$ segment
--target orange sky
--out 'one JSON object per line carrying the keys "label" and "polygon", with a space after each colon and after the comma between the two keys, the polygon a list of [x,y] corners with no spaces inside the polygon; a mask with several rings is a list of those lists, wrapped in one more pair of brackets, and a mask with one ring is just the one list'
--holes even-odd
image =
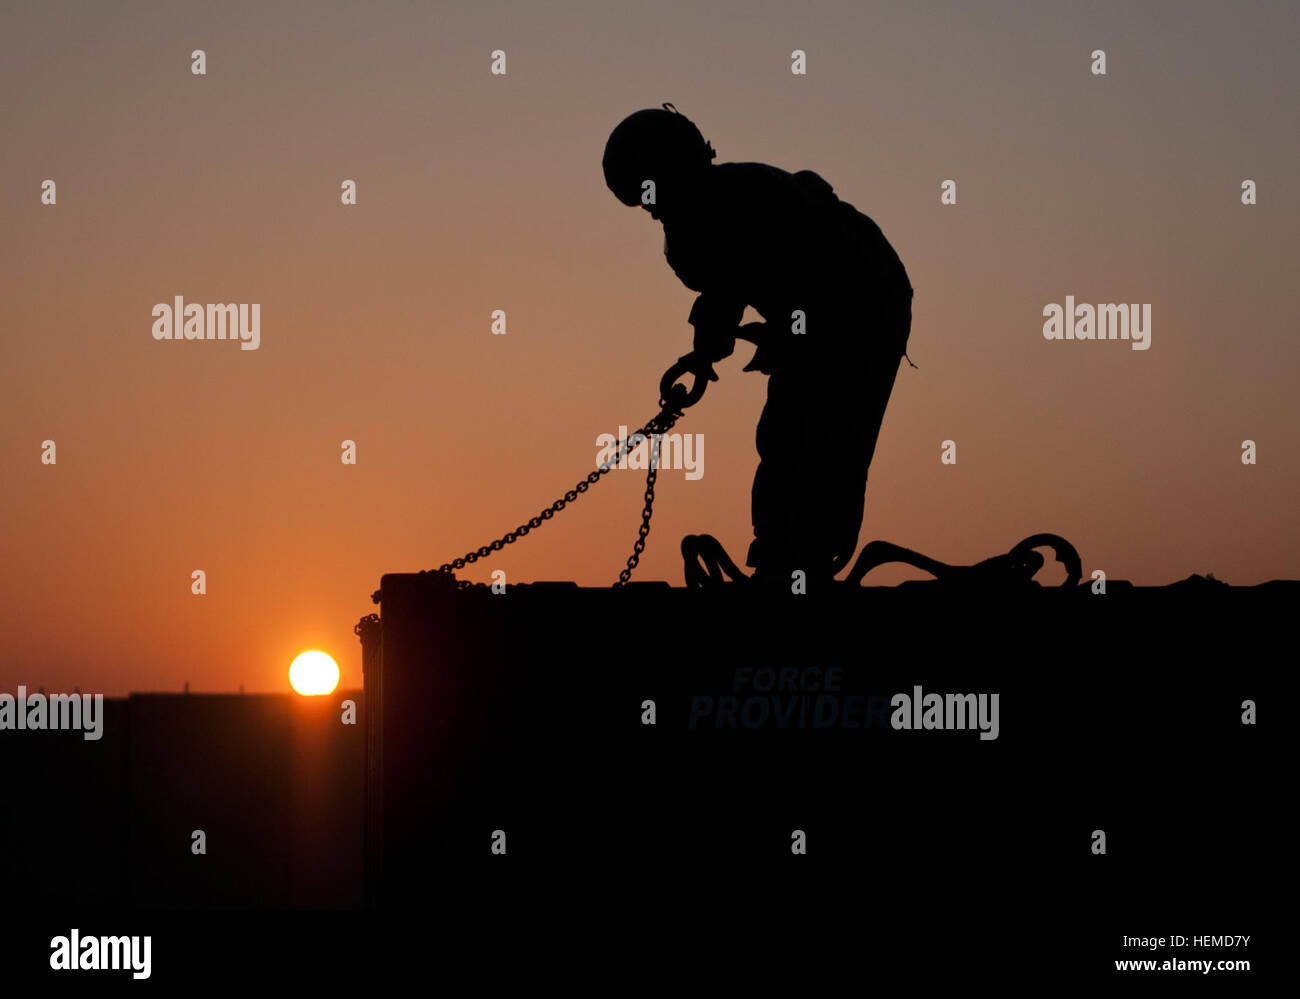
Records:
{"label": "orange sky", "polygon": [[[906,264],[916,292],[910,368],[901,369],[871,472],[862,540],[886,538],[951,562],[978,561],[1039,530],[1070,537],[1090,571],[1153,585],[1205,571],[1238,585],[1300,575],[1300,412],[1295,308],[1297,9],[1286,5],[995,5],[975,10],[843,3],[724,4],[221,5],[7,6],[0,31],[2,273],[6,361],[0,371],[3,545],[0,561],[0,691],[22,684],[118,694],[151,689],[286,690],[288,662],[304,648],[321,647],[341,661],[344,687],[360,686],[360,648],[351,630],[383,573],[434,567],[532,516],[594,467],[596,438],[654,413],[659,374],[689,346],[692,297],[663,262],[661,227],[605,190],[599,164],[607,133],[626,113],[670,99],[697,122],[724,160],[813,169],[880,224]],[[706,438],[703,478],[666,470],[640,578],[681,581],[680,536],[709,531],[743,562],[764,376],[740,373],[752,349],[743,345],[680,428]],[[635,539],[644,477],[620,470],[537,533],[469,575],[609,583]],[[1044,341],[1042,307],[1066,298],[1152,304],[1152,346]],[[189,302],[260,302],[261,347],[152,340],[151,306],[179,295]],[[358,181],[358,205],[339,205],[342,179]],[[191,49],[207,51],[208,76],[190,75]],[[957,180],[958,205],[940,206],[939,184]],[[792,49],[808,52],[808,76],[789,73]],[[1093,48],[1107,50],[1108,75],[1088,72]],[[491,50],[507,51],[507,76],[489,74]],[[492,310],[507,310],[508,335],[489,334]],[[1259,205],[1240,205],[1244,178],[1257,181]],[[357,466],[339,463],[342,440],[358,442]],[[57,206],[39,204],[43,179],[57,181]],[[192,570],[207,571],[208,595],[190,594]],[[957,441],[957,465],[939,463],[942,440]],[[40,464],[44,439],[57,441],[58,465]],[[1239,460],[1245,438],[1258,442],[1257,466]]]}

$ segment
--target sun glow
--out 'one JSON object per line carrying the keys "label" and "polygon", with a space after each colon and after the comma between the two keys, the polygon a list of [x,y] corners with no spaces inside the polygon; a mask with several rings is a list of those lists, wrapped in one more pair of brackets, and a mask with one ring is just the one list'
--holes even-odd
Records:
{"label": "sun glow", "polygon": [[339,667],[329,655],[319,651],[307,651],[296,657],[289,669],[290,684],[297,693],[307,696],[329,694],[337,687],[340,677]]}

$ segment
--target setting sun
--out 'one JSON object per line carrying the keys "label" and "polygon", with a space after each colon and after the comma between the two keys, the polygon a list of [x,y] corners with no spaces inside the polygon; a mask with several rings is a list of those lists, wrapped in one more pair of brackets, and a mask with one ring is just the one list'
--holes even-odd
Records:
{"label": "setting sun", "polygon": [[307,651],[296,657],[289,669],[289,680],[294,690],[301,695],[322,695],[331,693],[337,687],[340,677],[339,668],[333,658],[321,651]]}

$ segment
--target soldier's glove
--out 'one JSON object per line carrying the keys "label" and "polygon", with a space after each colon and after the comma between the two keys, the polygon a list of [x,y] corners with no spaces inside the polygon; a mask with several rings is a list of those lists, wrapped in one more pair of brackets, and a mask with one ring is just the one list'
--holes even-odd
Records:
{"label": "soldier's glove", "polygon": [[710,364],[728,357],[734,351],[736,335],[744,309],[745,303],[702,293],[695,301],[688,320],[694,328],[694,351]]}

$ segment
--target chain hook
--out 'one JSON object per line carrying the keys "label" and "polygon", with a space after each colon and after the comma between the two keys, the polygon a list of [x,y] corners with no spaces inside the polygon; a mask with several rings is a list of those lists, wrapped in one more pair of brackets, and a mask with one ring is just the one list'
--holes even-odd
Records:
{"label": "chain hook", "polygon": [[[663,407],[678,414],[700,401],[708,384],[708,377],[700,373],[697,366],[698,362],[695,353],[687,353],[666,370],[660,382],[660,396]],[[677,381],[689,373],[695,379],[689,389]]]}

